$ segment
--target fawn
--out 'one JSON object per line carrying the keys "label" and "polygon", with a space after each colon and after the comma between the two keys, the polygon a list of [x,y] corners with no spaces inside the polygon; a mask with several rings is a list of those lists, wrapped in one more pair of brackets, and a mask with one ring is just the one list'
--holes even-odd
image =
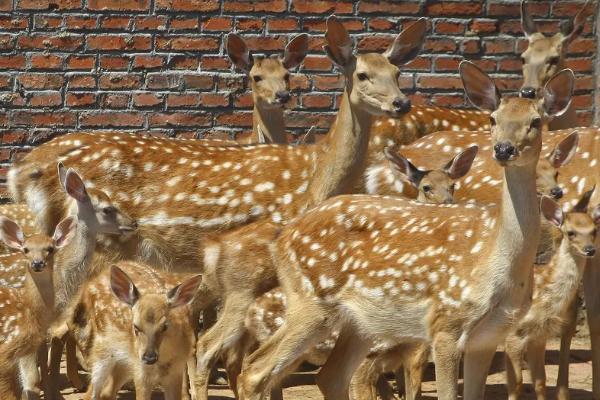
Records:
{"label": "fawn", "polygon": [[91,382],[85,397],[91,399],[116,399],[116,394],[123,384],[133,379],[136,392],[136,399],[150,399],[154,387],[162,387],[167,400],[181,399],[183,378],[186,366],[191,356],[195,339],[189,304],[193,300],[201,281],[200,275],[189,277],[179,284],[177,276],[154,270],[147,266],[132,262],[123,261],[102,271],[83,286],[69,322],[69,326],[91,371]]}
{"label": "fawn", "polygon": [[[35,217],[25,204],[5,204],[0,206],[0,215],[15,221],[22,228],[24,235],[31,235],[35,233],[39,233],[39,229],[36,227]],[[0,253],[11,253],[13,250],[0,244]]]}
{"label": "fawn", "polygon": [[[268,341],[250,356],[239,378],[239,390],[241,399],[259,399],[264,391],[286,374],[299,356],[340,323],[342,328],[336,347],[318,376],[317,383],[327,398],[347,399],[349,382],[354,370],[369,352],[373,338],[390,345],[404,343],[432,342],[439,399],[456,399],[458,365],[461,353],[465,354],[465,400],[482,398],[489,364],[496,348],[527,305],[530,291],[529,276],[535,256],[535,246],[540,234],[539,204],[535,188],[536,167],[541,149],[541,129],[543,120],[562,111],[569,103],[574,82],[573,73],[566,69],[547,82],[542,99],[502,98],[492,80],[472,63],[461,62],[460,71],[468,98],[477,106],[491,111],[497,123],[492,130],[494,157],[505,173],[500,207],[481,207],[473,205],[426,205],[400,199],[372,196],[341,196],[327,200],[286,226],[273,246],[277,275],[288,299],[287,323]],[[399,232],[406,232],[407,236],[398,239]]]}

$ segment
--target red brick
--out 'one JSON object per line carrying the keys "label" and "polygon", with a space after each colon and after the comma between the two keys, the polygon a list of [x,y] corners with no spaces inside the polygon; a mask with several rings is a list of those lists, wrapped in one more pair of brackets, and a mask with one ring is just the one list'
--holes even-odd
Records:
{"label": "red brick", "polygon": [[135,31],[150,30],[167,30],[167,20],[168,20],[166,16],[146,16],[142,17],[136,17],[135,22]]}
{"label": "red brick", "polygon": [[199,28],[199,22],[197,18],[175,18],[170,20],[170,30],[193,30]]}
{"label": "red brick", "polygon": [[468,40],[464,40],[462,44],[461,45],[461,52],[464,54],[475,54],[480,52],[481,50],[481,44],[479,39],[470,39]]}
{"label": "red brick", "polygon": [[[326,21],[322,19],[318,19],[314,20],[304,20],[304,26],[307,31],[325,32],[327,28],[326,25]],[[359,19],[345,19],[340,20],[348,32],[355,32],[364,30],[364,22]]]}
{"label": "red brick", "polygon": [[216,120],[219,125],[233,126],[252,127],[252,116],[251,112],[246,112],[234,111],[232,112],[224,113],[216,117]]}
{"label": "red brick", "polygon": [[72,70],[89,70],[94,69],[95,65],[95,57],[91,56],[84,56],[72,55],[67,58],[67,69]]}
{"label": "red brick", "polygon": [[66,106],[71,107],[83,107],[95,105],[96,101],[96,93],[87,93],[83,92],[81,93],[77,93],[69,92],[66,96]]}
{"label": "red brick", "polygon": [[253,106],[253,99],[251,94],[249,93],[243,93],[235,97],[234,102],[234,107],[239,108],[252,108]]}
{"label": "red brick", "polygon": [[137,89],[141,88],[142,82],[142,76],[135,74],[102,74],[99,79],[99,89]]}
{"label": "red brick", "polygon": [[436,105],[436,106],[447,107],[455,108],[459,107],[464,106],[464,95],[460,94],[434,94],[432,98],[432,103]]}
{"label": "red brick", "polygon": [[64,61],[62,57],[52,54],[33,54],[31,57],[31,65],[30,63],[32,69],[61,69]]}
{"label": "red brick", "polygon": [[503,79],[499,79],[495,80],[496,84],[501,91],[509,90],[511,91],[515,91],[519,89],[521,87],[522,81],[521,77],[517,77],[507,77]]}
{"label": "red brick", "polygon": [[290,80],[290,89],[293,90],[306,90],[310,88],[310,81],[308,77],[306,75],[302,74],[292,74]]}
{"label": "red brick", "polygon": [[91,30],[95,29],[97,25],[97,21],[95,17],[71,16],[65,16],[65,25],[67,29],[78,30]]}
{"label": "red brick", "polygon": [[63,22],[63,18],[56,16],[38,15],[34,15],[34,30],[53,30],[57,29],[61,27]]}
{"label": "red brick", "polygon": [[103,34],[101,35],[89,35],[87,38],[88,49],[93,50],[150,50],[152,46],[152,40],[151,36],[145,35],[115,35]]}
{"label": "red brick", "polygon": [[13,77],[9,74],[5,74],[7,75],[0,75],[0,88],[3,89],[7,89],[10,87],[12,87]]}
{"label": "red brick", "polygon": [[269,32],[280,31],[298,31],[298,19],[292,18],[271,18],[267,20],[267,25]]}
{"label": "red brick", "polygon": [[243,78],[238,76],[216,75],[217,85],[217,90],[228,90],[233,91],[245,89],[245,83]]}
{"label": "red brick", "polygon": [[155,107],[163,103],[163,99],[159,95],[152,93],[137,93],[132,96],[133,103],[135,107],[143,108],[144,107]]}
{"label": "red brick", "polygon": [[435,59],[434,66],[435,71],[458,71],[458,67],[461,61],[462,61],[462,57],[439,57]]}
{"label": "red brick", "polygon": [[586,58],[572,59],[574,58],[568,58],[565,62],[565,67],[573,70],[576,72],[592,72],[594,64],[592,59]]}
{"label": "red brick", "polygon": [[442,21],[435,23],[435,32],[439,34],[463,34],[465,31],[465,24],[466,23],[462,22]]}
{"label": "red brick", "polygon": [[499,61],[499,70],[509,72],[521,73],[522,67],[522,61],[519,59],[510,59],[504,58]]}
{"label": "red brick", "polygon": [[155,7],[159,10],[181,11],[202,12],[210,12],[219,10],[220,6],[220,0],[156,0]]}
{"label": "red brick", "polygon": [[0,143],[4,145],[16,145],[25,144],[26,140],[28,137],[28,132],[25,130],[21,130],[16,129],[12,130],[3,130],[0,136]]}
{"label": "red brick", "polygon": [[156,37],[156,46],[158,50],[183,50],[187,51],[194,50],[211,50],[215,51],[219,49],[219,40],[213,37],[199,37],[177,36],[171,36],[167,37]]}
{"label": "red brick", "polygon": [[281,13],[287,11],[287,4],[286,0],[265,0],[261,1],[253,1],[249,2],[237,1],[227,1],[223,2],[223,9],[226,13],[229,12],[258,12]]}
{"label": "red brick", "polygon": [[28,18],[19,17],[5,16],[0,16],[0,29],[5,30],[23,30],[27,28],[29,22]]}
{"label": "red brick", "polygon": [[127,70],[131,61],[129,57],[123,56],[101,56],[99,60],[101,68],[107,70]]}
{"label": "red brick", "polygon": [[68,77],[68,89],[91,89],[96,88],[96,80],[95,76],[91,75],[73,75]]}
{"label": "red brick", "polygon": [[480,59],[476,60],[472,61],[483,70],[489,73],[492,73],[496,71],[497,67],[497,62],[493,59]]}
{"label": "red brick", "polygon": [[195,70],[198,68],[199,62],[198,58],[193,56],[191,57],[179,55],[174,55],[176,56],[172,56],[168,63],[168,67],[172,69],[186,69]]}
{"label": "red brick", "polygon": [[420,2],[399,2],[391,0],[384,1],[374,0],[364,1],[364,0],[359,3],[359,13],[378,13],[395,15],[416,14],[420,13],[421,9]]}
{"label": "red brick", "polygon": [[471,22],[469,26],[469,31],[478,34],[492,34],[496,33],[498,28],[496,20],[490,20],[476,19]]}
{"label": "red brick", "polygon": [[392,42],[394,38],[393,36],[382,36],[378,35],[376,36],[368,36],[364,37],[359,41],[358,46],[359,51],[368,52],[381,52],[387,49]]}
{"label": "red brick", "polygon": [[150,0],[88,0],[88,9],[96,11],[112,10],[117,11],[145,11],[149,10]]}
{"label": "red brick", "polygon": [[206,55],[202,57],[200,65],[202,70],[230,70],[231,64],[228,57],[220,56],[216,56]]}
{"label": "red brick", "polygon": [[80,124],[85,127],[142,127],[144,123],[144,115],[139,113],[131,112],[88,112],[90,113],[85,113],[80,116]]}
{"label": "red brick", "polygon": [[395,30],[397,26],[397,24],[390,20],[386,18],[371,18],[368,23],[370,30],[380,31],[384,31]]}
{"label": "red brick", "polygon": [[321,14],[325,13],[346,14],[351,14],[353,11],[353,6],[352,2],[333,1],[311,0],[292,0],[292,11],[303,14]]}
{"label": "red brick", "polygon": [[100,108],[105,109],[107,108],[112,109],[124,109],[128,107],[129,101],[129,95],[124,93],[102,93],[99,98]]}
{"label": "red brick", "polygon": [[572,97],[572,106],[573,106],[577,109],[584,109],[593,107],[593,96],[589,95],[577,95]]}
{"label": "red brick", "polygon": [[82,48],[84,41],[82,35],[21,35],[17,41],[17,46],[22,49],[33,50],[33,49],[42,50],[74,51]]}
{"label": "red brick", "polygon": [[202,22],[202,29],[205,31],[230,31],[232,26],[232,17],[211,17]]}
{"label": "red brick", "polygon": [[343,89],[345,81],[343,77],[339,76],[314,76],[314,86],[319,90],[330,90]]}
{"label": "red brick", "polygon": [[503,39],[491,39],[489,40],[485,40],[484,43],[485,50],[487,54],[492,54],[513,53],[515,50],[515,44],[514,40],[510,39],[505,40]]}
{"label": "red brick", "polygon": [[[552,12],[552,17],[572,17],[576,15],[580,11],[582,7],[582,3],[576,2],[578,3],[560,3],[556,2],[558,3],[553,3]],[[592,14],[592,7],[588,5],[587,8],[588,15]]]}
{"label": "red brick", "polygon": [[14,49],[16,40],[16,36],[8,34],[2,35],[0,33],[0,50],[10,50]]}
{"label": "red brick", "polygon": [[13,8],[13,0],[0,0],[0,11],[11,11]]}
{"label": "red brick", "polygon": [[26,73],[28,74],[23,74],[17,77],[17,81],[26,89],[41,89],[45,90],[52,89],[58,89],[62,88],[63,84],[63,76],[57,74],[37,73],[38,74],[30,73]]}
{"label": "red brick", "polygon": [[211,116],[204,112],[176,112],[174,113],[163,113],[159,114],[155,113],[149,115],[149,126],[154,127],[158,126],[167,127],[189,127],[210,126]]}
{"label": "red brick", "polygon": [[594,55],[596,51],[596,39],[578,38],[569,45],[568,50],[570,54],[587,55]]}
{"label": "red brick", "polygon": [[256,31],[262,31],[264,27],[264,22],[262,19],[252,18],[237,18],[236,21],[236,29],[241,32]]}
{"label": "red brick", "polygon": [[133,68],[138,69],[145,69],[143,70],[162,68],[166,63],[165,57],[161,56],[145,55],[138,55],[134,57]]}
{"label": "red brick", "polygon": [[304,69],[307,70],[326,71],[330,71],[332,67],[332,63],[327,56],[322,56],[308,55],[304,60]]}
{"label": "red brick", "polygon": [[150,89],[175,89],[179,88],[181,81],[181,75],[175,74],[166,74],[161,72],[159,73],[153,73],[147,74],[146,81],[146,87]]}
{"label": "red brick", "polygon": [[0,69],[24,69],[26,62],[25,56],[21,55],[13,55],[9,56],[0,56]]}
{"label": "red brick", "polygon": [[20,126],[51,127],[74,127],[76,124],[76,114],[72,112],[51,112],[51,113],[43,111],[15,111],[12,115],[12,125]]}
{"label": "red brick", "polygon": [[215,93],[205,93],[200,95],[200,103],[205,107],[227,107],[229,104],[229,97],[227,94]]}
{"label": "red brick", "polygon": [[417,86],[421,89],[462,89],[463,87],[462,82],[460,78],[456,76],[432,75],[423,75],[417,77]]}
{"label": "red brick", "polygon": [[[500,3],[490,3],[488,9],[488,16],[509,16],[520,17],[520,6],[518,2],[510,4]],[[542,2],[527,2],[527,9],[529,14],[535,17],[547,16],[550,9],[549,5]]]}
{"label": "red brick", "polygon": [[483,3],[479,2],[467,2],[469,3],[443,1],[445,2],[433,3],[428,4],[426,8],[426,15],[433,16],[453,16],[470,15],[477,16],[482,14],[483,10]]}
{"label": "red brick", "polygon": [[37,93],[29,99],[29,106],[37,108],[40,107],[48,107],[53,108],[58,107],[62,105],[62,97],[60,92],[46,92],[42,93]]}
{"label": "red brick", "polygon": [[186,93],[180,94],[170,93],[167,98],[167,108],[171,109],[174,108],[190,108],[195,107],[199,106],[200,98],[198,94],[191,94]]}
{"label": "red brick", "polygon": [[302,103],[305,108],[328,108],[332,106],[332,97],[328,95],[304,95],[302,98]]}
{"label": "red brick", "polygon": [[506,21],[502,21],[499,26],[499,32],[514,35],[522,35],[523,33],[521,24],[520,20],[508,20]]}
{"label": "red brick", "polygon": [[423,48],[425,51],[435,53],[455,53],[457,50],[457,44],[455,40],[447,39],[434,38],[430,38],[425,41]]}
{"label": "red brick", "polygon": [[212,76],[208,75],[186,75],[182,76],[184,89],[212,89],[214,80]]}
{"label": "red brick", "polygon": [[82,0],[16,0],[17,5],[15,6],[19,10],[68,10],[77,9],[81,8],[82,4]]}
{"label": "red brick", "polygon": [[107,16],[109,17],[102,17],[100,20],[101,27],[105,29],[123,30],[127,30],[131,23],[130,17]]}

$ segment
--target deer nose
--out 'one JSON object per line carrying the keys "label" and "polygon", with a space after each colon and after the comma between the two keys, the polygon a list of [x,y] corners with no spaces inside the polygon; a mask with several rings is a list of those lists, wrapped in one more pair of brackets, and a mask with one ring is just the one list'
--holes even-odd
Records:
{"label": "deer nose", "polygon": [[32,264],[32,267],[33,271],[38,272],[39,272],[43,269],[45,265],[44,261],[38,260],[33,260],[31,266]]}
{"label": "deer nose", "polygon": [[284,104],[288,102],[291,98],[291,95],[289,91],[277,91],[275,95],[276,98],[279,103]]}
{"label": "deer nose", "polygon": [[511,144],[507,142],[503,142],[495,145],[494,148],[494,156],[496,160],[503,161],[508,161],[511,157],[515,155],[516,151],[515,147]]}
{"label": "deer nose", "polygon": [[561,199],[563,196],[563,190],[559,187],[553,187],[550,191],[551,196],[556,200]]}
{"label": "deer nose", "polygon": [[150,351],[152,352],[145,352],[142,357],[143,362],[149,365],[155,364],[158,360],[158,354],[154,351]]}
{"label": "deer nose", "polygon": [[399,98],[394,99],[392,103],[396,112],[402,113],[406,113],[410,111],[411,107],[411,103],[410,99],[406,98],[402,98],[398,97]]}
{"label": "deer nose", "polygon": [[589,257],[593,257],[595,255],[596,251],[595,246],[591,245],[586,245],[583,249],[585,255]]}
{"label": "deer nose", "polygon": [[520,91],[520,96],[524,98],[533,99],[535,99],[537,94],[537,90],[535,88],[531,87],[523,87]]}

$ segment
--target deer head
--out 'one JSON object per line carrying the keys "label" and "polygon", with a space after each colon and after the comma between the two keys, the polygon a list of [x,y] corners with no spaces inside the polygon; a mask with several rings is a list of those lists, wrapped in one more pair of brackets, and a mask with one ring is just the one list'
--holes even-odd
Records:
{"label": "deer head", "polygon": [[188,279],[181,284],[173,288],[165,295],[148,293],[142,295],[127,274],[114,264],[111,268],[110,282],[112,291],[117,298],[131,307],[132,315],[132,326],[137,354],[143,362],[148,365],[154,364],[159,360],[161,343],[169,334],[169,321],[171,310],[178,307],[189,304],[194,298],[201,282],[201,276],[197,275]]}
{"label": "deer head", "polygon": [[523,84],[519,94],[523,97],[530,98],[535,98],[542,87],[552,76],[562,69],[568,45],[572,40],[580,34],[583,29],[587,15],[585,12],[588,4],[588,0],[572,21],[567,21],[561,25],[561,31],[551,36],[547,36],[537,30],[536,24],[528,13],[525,0],[521,1],[521,20],[523,30],[529,43],[527,50],[522,54],[523,68]]}
{"label": "deer head", "polygon": [[21,252],[28,259],[31,272],[39,273],[45,270],[52,272],[54,265],[54,254],[56,250],[65,246],[71,239],[75,230],[76,225],[76,221],[74,217],[68,217],[63,220],[56,226],[54,234],[51,238],[41,234],[36,234],[26,237],[23,233],[22,229],[16,222],[4,217],[0,217],[0,237],[4,244],[10,248]]}
{"label": "deer head", "polygon": [[360,55],[354,55],[352,41],[347,31],[334,15],[327,18],[327,29],[324,48],[329,57],[343,72],[347,80],[350,102],[360,107],[373,115],[383,115],[398,117],[410,111],[411,103],[407,96],[402,93],[398,85],[398,80],[400,73],[399,67],[416,57],[422,45],[427,27],[426,20],[423,18],[410,25],[398,35],[388,49],[382,54],[371,53]]}
{"label": "deer head", "polygon": [[558,204],[546,196],[542,197],[541,210],[546,219],[560,230],[563,236],[563,240],[568,240],[571,247],[578,254],[585,257],[593,257],[596,251],[595,242],[597,231],[597,226],[592,217],[588,213],[588,206],[594,190],[592,189],[584,194],[570,212],[565,213]]}
{"label": "deer head", "polygon": [[98,233],[118,235],[124,235],[132,233],[137,227],[137,223],[131,218],[117,208],[106,193],[100,190],[92,188],[87,188],[79,175],[72,169],[66,169],[62,163],[58,163],[58,169],[59,181],[64,191],[76,202],[76,206],[79,213],[86,216],[86,221],[95,225],[98,229]]}
{"label": "deer head", "polygon": [[563,197],[563,190],[558,184],[559,169],[571,160],[577,149],[578,139],[579,135],[575,132],[573,133],[556,145],[552,152],[545,157],[539,160],[536,171],[536,185],[539,194],[546,194],[557,200]]}
{"label": "deer head", "polygon": [[290,79],[289,70],[299,65],[305,57],[308,50],[308,34],[297,35],[287,45],[282,56],[264,57],[252,56],[244,40],[233,32],[227,36],[227,50],[229,57],[235,66],[244,71],[249,75],[253,98],[255,103],[264,108],[279,108],[288,103],[291,98],[289,85]]}
{"label": "deer head", "polygon": [[417,201],[430,203],[443,204],[449,204],[454,202],[454,196],[455,182],[467,174],[478,151],[478,146],[471,146],[454,157],[445,166],[440,169],[428,170],[423,170],[416,167],[407,158],[389,148],[384,148],[384,153],[390,164],[392,170],[398,179],[406,181],[418,190]]}
{"label": "deer head", "polygon": [[565,112],[570,103],[574,84],[574,76],[572,71],[567,69],[560,71],[545,84],[541,99],[515,98],[517,99],[502,98],[499,90],[488,76],[475,65],[467,61],[463,61],[460,65],[460,73],[467,97],[478,108],[492,112],[490,117],[493,152],[494,159],[503,166],[513,165],[518,166],[537,163],[541,149],[541,134],[543,122],[549,118],[560,115]]}

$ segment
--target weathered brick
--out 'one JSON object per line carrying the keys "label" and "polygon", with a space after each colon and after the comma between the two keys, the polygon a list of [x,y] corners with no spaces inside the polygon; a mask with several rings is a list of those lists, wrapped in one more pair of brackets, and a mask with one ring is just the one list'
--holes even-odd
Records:
{"label": "weathered brick", "polygon": [[168,18],[165,16],[139,16],[136,17],[134,26],[136,31],[153,30],[162,31],[167,29],[167,24]]}
{"label": "weathered brick", "polygon": [[19,10],[49,10],[53,11],[58,10],[65,10],[80,9],[82,5],[82,0],[15,0],[16,4],[16,8]]}
{"label": "weathered brick", "polygon": [[72,55],[67,57],[66,64],[66,68],[70,70],[90,70],[95,68],[96,61],[94,56],[82,56]]}
{"label": "weathered brick", "polygon": [[435,25],[435,32],[438,34],[444,34],[459,35],[465,32],[465,21],[452,21],[440,20]]}
{"label": "weathered brick", "polygon": [[86,127],[143,127],[145,118],[143,114],[135,112],[87,112],[80,115],[80,122],[81,126]]}
{"label": "weathered brick", "polygon": [[112,16],[107,16],[100,19],[100,24],[101,28],[105,29],[116,30],[127,30],[130,26],[132,24],[132,20],[128,17]]}
{"label": "weathered brick", "polygon": [[198,57],[191,57],[180,55],[172,56],[168,62],[168,67],[171,69],[183,69],[194,70],[198,69],[199,61]]}
{"label": "weathered brick", "polygon": [[125,93],[102,93],[99,98],[100,109],[124,109],[128,107],[129,101],[129,94]]}
{"label": "weathered brick", "polygon": [[12,55],[10,56],[0,56],[0,68],[5,69],[23,69],[26,64],[26,60],[25,56],[21,55]]}
{"label": "weathered brick", "polygon": [[64,17],[66,29],[75,30],[92,30],[96,28],[97,24],[97,18],[88,16],[71,16],[69,15]]}
{"label": "weathered brick", "polygon": [[99,59],[101,69],[110,70],[128,70],[130,63],[130,58],[125,56],[109,55],[111,56],[101,56]]}
{"label": "weathered brick", "polygon": [[68,89],[93,89],[97,87],[96,77],[92,75],[72,75],[68,77]]}
{"label": "weathered brick", "polygon": [[33,96],[30,97],[29,102],[29,106],[36,108],[54,108],[62,106],[62,96],[60,92],[44,92],[42,93],[37,93]]}
{"label": "weathered brick", "polygon": [[134,57],[133,66],[134,69],[141,69],[145,70],[161,68],[165,65],[166,62],[165,57],[161,56],[149,55],[138,55]]}
{"label": "weathered brick", "polygon": [[71,35],[67,34],[63,35],[55,35],[37,34],[29,35],[25,34],[18,37],[17,44],[18,48],[26,50],[50,50],[73,51],[83,48],[84,40],[81,35]]}
{"label": "weathered brick", "polygon": [[27,73],[21,75],[17,77],[17,80],[22,87],[26,89],[41,89],[45,90],[52,89],[59,89],[63,86],[64,78],[61,74],[35,73]]}
{"label": "weathered brick", "polygon": [[236,18],[235,25],[236,30],[240,32],[251,32],[262,31],[265,26],[265,21],[260,18]]}
{"label": "weathered brick", "polygon": [[229,104],[229,97],[227,94],[215,93],[204,93],[200,95],[200,104],[205,107],[227,107]]}
{"label": "weathered brick", "polygon": [[441,2],[431,2],[426,7],[426,15],[433,16],[460,16],[464,15],[469,16],[476,16],[481,14],[483,10],[483,4],[480,2],[456,2],[445,1]]}
{"label": "weathered brick", "polygon": [[40,31],[41,30],[53,30],[57,29],[61,27],[63,23],[63,18],[59,16],[45,15],[34,15],[34,30]]}
{"label": "weathered brick", "polygon": [[65,102],[66,106],[71,107],[88,107],[96,104],[96,93],[76,92],[70,92],[66,94]]}
{"label": "weathered brick", "polygon": [[192,127],[209,126],[210,124],[211,118],[209,114],[204,112],[193,112],[188,112],[158,113],[149,114],[148,122],[150,127],[162,126],[163,127]]}
{"label": "weathered brick", "polygon": [[29,23],[29,19],[25,17],[1,16],[0,17],[0,30],[23,30],[27,28]]}
{"label": "weathered brick", "polygon": [[216,11],[220,8],[219,0],[156,0],[155,6],[158,10],[179,11],[204,12],[211,12]]}
{"label": "weathered brick", "polygon": [[96,11],[103,11],[107,10],[116,11],[147,11],[150,4],[150,0],[88,0],[88,9]]}
{"label": "weathered brick", "polygon": [[341,14],[350,14],[353,10],[353,6],[352,2],[340,1],[307,0],[292,0],[292,11],[302,14],[321,14],[325,13],[330,14],[330,13]]}
{"label": "weathered brick", "polygon": [[181,18],[175,18],[171,19],[170,24],[170,30],[197,30],[200,26],[198,18],[185,18],[179,17]]}
{"label": "weathered brick", "polygon": [[134,74],[108,73],[100,75],[99,82],[99,88],[102,89],[113,90],[138,89],[142,87],[143,78],[142,75]]}
{"label": "weathered brick", "polygon": [[463,87],[461,79],[457,76],[431,75],[422,75],[417,77],[417,86],[422,89],[462,89]]}
{"label": "weathered brick", "polygon": [[113,35],[104,34],[100,35],[89,35],[87,38],[87,45],[90,50],[150,50],[152,46],[152,38],[148,35]]}
{"label": "weathered brick", "polygon": [[33,54],[31,57],[30,64],[32,69],[43,69],[54,70],[61,69],[64,60],[63,57],[52,54]]}
{"label": "weathered brick", "polygon": [[420,2],[412,2],[404,1],[400,2],[389,0],[386,1],[372,0],[361,1],[359,5],[359,13],[378,13],[395,15],[418,14],[421,10],[421,6]]}
{"label": "weathered brick", "polygon": [[230,70],[231,64],[228,57],[206,55],[201,58],[200,66],[202,70]]}
{"label": "weathered brick", "polygon": [[331,107],[333,102],[331,96],[327,95],[304,95],[302,98],[302,103],[305,108],[327,108]]}
{"label": "weathered brick", "polygon": [[137,93],[133,94],[132,98],[134,106],[141,108],[156,107],[162,104],[163,102],[162,96],[158,95],[154,93]]}
{"label": "weathered brick", "polygon": [[212,76],[208,75],[184,75],[182,80],[184,89],[199,89],[204,90],[211,89],[213,86],[214,80]]}
{"label": "weathered brick", "polygon": [[232,17],[209,17],[203,21],[201,26],[203,31],[230,31],[232,26]]}
{"label": "weathered brick", "polygon": [[11,124],[14,126],[24,126],[47,127],[75,127],[77,118],[75,113],[66,111],[64,112],[56,111],[52,112],[38,111],[16,111],[12,113],[11,120]]}
{"label": "weathered brick", "polygon": [[205,51],[210,50],[216,51],[219,47],[219,39],[212,37],[199,37],[177,36],[156,37],[156,47],[160,50],[182,50],[186,51],[197,50],[201,50]]}
{"label": "weathered brick", "polygon": [[184,108],[194,108],[198,106],[200,101],[200,95],[192,93],[187,93],[179,94],[173,93],[168,95],[167,100],[167,109]]}
{"label": "weathered brick", "polygon": [[241,1],[227,1],[223,2],[223,9],[226,13],[231,12],[257,12],[280,13],[284,13],[287,9],[287,4],[286,0],[264,0],[262,1],[253,1],[249,2]]}
{"label": "weathered brick", "polygon": [[285,31],[289,31],[293,32],[298,30],[298,19],[294,18],[269,18],[267,21],[267,27],[270,32]]}

